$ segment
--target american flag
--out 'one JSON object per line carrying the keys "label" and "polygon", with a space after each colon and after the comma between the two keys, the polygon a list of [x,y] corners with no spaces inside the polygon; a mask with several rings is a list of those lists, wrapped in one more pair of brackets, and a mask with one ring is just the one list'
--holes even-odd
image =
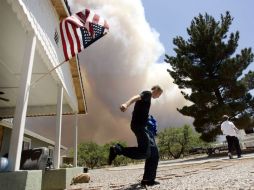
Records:
{"label": "american flag", "polygon": [[109,28],[109,27],[106,21],[101,17],[92,11],[88,9],[86,9],[82,11],[75,14],[64,19],[60,22],[60,30],[63,49],[65,60],[66,61],[68,60],[97,40],[103,36],[108,32]]}

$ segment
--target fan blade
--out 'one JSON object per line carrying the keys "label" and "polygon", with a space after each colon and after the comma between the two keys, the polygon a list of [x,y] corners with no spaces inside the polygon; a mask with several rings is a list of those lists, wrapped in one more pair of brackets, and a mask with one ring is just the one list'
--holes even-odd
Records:
{"label": "fan blade", "polygon": [[0,101],[1,100],[8,102],[9,102],[9,99],[4,98],[0,97]]}

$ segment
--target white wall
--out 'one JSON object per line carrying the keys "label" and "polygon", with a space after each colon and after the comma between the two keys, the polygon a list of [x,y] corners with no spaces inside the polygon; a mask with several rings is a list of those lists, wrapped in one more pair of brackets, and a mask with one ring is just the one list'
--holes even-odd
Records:
{"label": "white wall", "polygon": [[[28,18],[32,24],[34,30],[39,39],[42,44],[43,48],[47,55],[50,60],[50,63],[44,59],[45,63],[48,64],[48,68],[52,68],[56,66],[64,60],[64,56],[63,54],[60,34],[59,27],[59,21],[58,16],[50,0],[20,0],[24,5],[24,10],[28,17]],[[71,105],[74,110],[78,110],[76,96],[71,74],[69,64],[63,64],[57,71],[58,76],[61,80],[63,82],[63,86],[68,96],[65,97],[70,100]],[[55,30],[58,34],[59,41],[58,46],[54,40]]]}

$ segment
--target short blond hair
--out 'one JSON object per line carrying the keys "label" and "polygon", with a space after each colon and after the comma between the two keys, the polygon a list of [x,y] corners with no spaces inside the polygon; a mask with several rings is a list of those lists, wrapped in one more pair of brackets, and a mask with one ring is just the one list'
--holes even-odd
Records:
{"label": "short blond hair", "polygon": [[161,92],[162,93],[163,92],[162,88],[158,85],[154,85],[151,89],[152,90],[156,90]]}

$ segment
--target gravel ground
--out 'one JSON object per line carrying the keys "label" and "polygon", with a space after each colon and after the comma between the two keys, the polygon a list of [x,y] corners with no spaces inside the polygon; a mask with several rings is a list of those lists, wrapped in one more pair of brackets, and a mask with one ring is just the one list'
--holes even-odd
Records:
{"label": "gravel ground", "polygon": [[193,189],[198,190],[198,189],[213,190],[236,190],[254,189],[254,157],[242,157],[244,158],[230,160],[226,158],[222,159],[208,160],[176,163],[168,162],[160,162],[157,172],[157,179],[155,179],[161,183],[158,185],[146,187],[141,187],[140,184],[143,174],[143,165],[138,165],[123,167],[108,168],[92,170],[89,171],[91,178],[90,182],[86,184],[79,184],[71,186],[71,190],[108,190],[106,189],[119,190],[121,189],[126,190],[144,189],[163,190],[189,190]]}

